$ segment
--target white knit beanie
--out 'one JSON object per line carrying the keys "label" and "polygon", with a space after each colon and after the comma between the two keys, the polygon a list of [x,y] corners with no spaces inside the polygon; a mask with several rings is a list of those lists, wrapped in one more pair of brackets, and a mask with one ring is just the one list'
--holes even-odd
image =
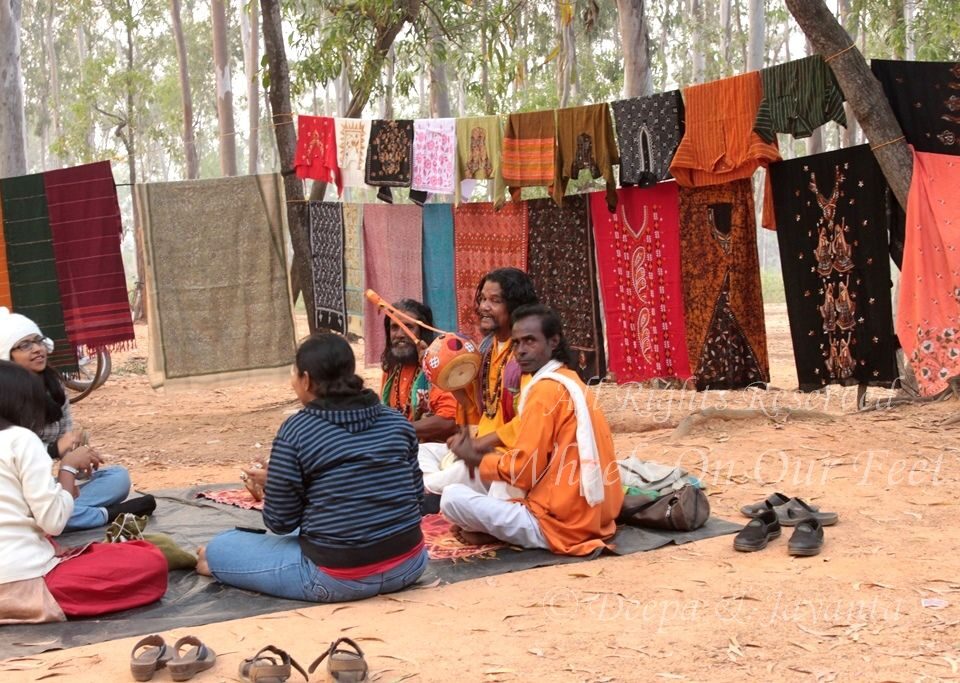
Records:
{"label": "white knit beanie", "polygon": [[43,336],[38,326],[30,319],[20,314],[12,313],[5,307],[0,307],[0,360],[10,361],[11,357],[11,350],[19,341],[27,337],[36,335]]}

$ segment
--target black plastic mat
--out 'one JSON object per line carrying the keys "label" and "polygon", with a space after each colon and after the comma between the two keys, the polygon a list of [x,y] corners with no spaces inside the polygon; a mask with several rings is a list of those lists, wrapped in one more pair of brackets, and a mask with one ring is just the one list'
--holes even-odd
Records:
{"label": "black plastic mat", "polygon": [[[221,585],[212,579],[183,570],[170,573],[168,590],[162,600],[150,606],[97,618],[47,624],[0,627],[0,659],[74,647],[114,639],[307,607],[315,604],[272,597]],[[146,533],[168,533],[185,549],[193,551],[221,531],[237,526],[263,527],[260,512],[216,503],[196,496],[202,490],[228,488],[228,484],[156,492],[158,507],[147,528]],[[497,551],[495,558],[489,559],[431,561],[419,584],[450,583],[539,567],[584,561],[596,557],[578,558],[561,556],[540,550],[515,550],[507,548]],[[616,554],[623,555],[651,550],[671,543],[682,544],[738,531],[742,526],[712,517],[705,526],[695,531],[679,533],[656,532],[627,527],[621,529],[615,538]],[[59,539],[63,545],[78,545],[91,540],[103,540],[103,529],[66,534]]]}

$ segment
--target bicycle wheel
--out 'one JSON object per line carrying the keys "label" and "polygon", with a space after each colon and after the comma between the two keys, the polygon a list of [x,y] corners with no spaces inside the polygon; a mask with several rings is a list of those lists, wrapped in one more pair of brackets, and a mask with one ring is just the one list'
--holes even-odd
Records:
{"label": "bicycle wheel", "polygon": [[103,384],[111,372],[112,366],[110,354],[106,349],[100,349],[94,355],[82,356],[79,360],[79,371],[75,377],[64,377],[64,383],[67,389],[70,403],[77,403]]}

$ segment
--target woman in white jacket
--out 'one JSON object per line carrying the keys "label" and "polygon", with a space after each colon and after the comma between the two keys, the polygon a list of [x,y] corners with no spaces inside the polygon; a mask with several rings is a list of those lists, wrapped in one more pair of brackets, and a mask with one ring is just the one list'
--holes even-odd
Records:
{"label": "woman in white jacket", "polygon": [[119,544],[90,544],[81,548],[62,550],[47,538],[61,533],[73,513],[77,475],[91,472],[99,463],[94,453],[85,449],[74,449],[61,457],[56,480],[51,477],[51,461],[38,434],[44,424],[46,399],[43,385],[36,375],[12,362],[0,361],[0,557],[4,558],[0,566],[0,624],[62,620],[72,616],[92,616],[146,604],[162,597],[167,584],[167,562],[156,547],[141,541]]}

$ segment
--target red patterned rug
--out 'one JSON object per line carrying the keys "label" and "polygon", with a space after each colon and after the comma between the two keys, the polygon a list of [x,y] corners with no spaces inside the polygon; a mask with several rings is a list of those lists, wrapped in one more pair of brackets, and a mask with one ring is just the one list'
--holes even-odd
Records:
{"label": "red patterned rug", "polygon": [[[421,525],[430,560],[492,559],[498,549],[506,546],[502,543],[493,543],[478,545],[465,544],[454,534],[453,525],[440,514],[431,514],[423,517]],[[263,502],[254,500],[250,493],[244,488],[239,489],[211,490],[199,492],[196,496],[220,503],[247,509],[262,510]]]}

